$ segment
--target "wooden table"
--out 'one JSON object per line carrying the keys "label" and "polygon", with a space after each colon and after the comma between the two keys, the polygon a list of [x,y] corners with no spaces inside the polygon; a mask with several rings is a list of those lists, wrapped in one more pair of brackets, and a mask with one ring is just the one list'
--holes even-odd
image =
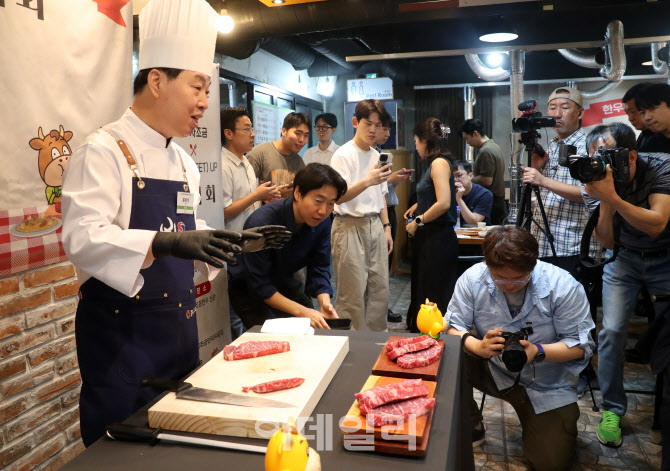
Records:
{"label": "wooden table", "polygon": [[481,246],[483,242],[484,238],[482,237],[460,237],[459,236],[458,241],[459,246],[462,245],[476,245]]}
{"label": "wooden table", "polygon": [[[435,409],[427,455],[423,459],[359,451],[349,451],[344,448],[343,436],[339,429],[339,418],[345,415],[352,403],[355,392],[359,391],[369,376],[374,362],[390,333],[346,331],[317,331],[317,335],[349,335],[350,350],[303,430],[311,446],[318,449],[324,471],[344,469],[357,471],[432,470],[474,471],[474,464],[469,413],[471,396],[461,378],[461,357],[460,338],[446,334],[444,355],[436,391],[437,404]],[[60,469],[64,471],[114,470],[135,471],[177,471],[201,469],[264,470],[264,455],[260,454],[220,449],[163,443],[152,446],[142,443],[116,442],[103,437]],[[258,445],[267,445],[265,441],[250,439],[200,434],[184,434],[193,436]],[[147,426],[147,406],[124,422],[132,425]]]}

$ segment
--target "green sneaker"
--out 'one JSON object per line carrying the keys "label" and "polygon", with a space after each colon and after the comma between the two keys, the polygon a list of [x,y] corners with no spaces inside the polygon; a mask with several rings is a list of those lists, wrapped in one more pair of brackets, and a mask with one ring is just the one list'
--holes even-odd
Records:
{"label": "green sneaker", "polygon": [[619,447],[622,442],[622,433],[620,425],[621,417],[614,413],[609,411],[603,411],[602,418],[597,428],[597,437],[600,443],[609,447]]}

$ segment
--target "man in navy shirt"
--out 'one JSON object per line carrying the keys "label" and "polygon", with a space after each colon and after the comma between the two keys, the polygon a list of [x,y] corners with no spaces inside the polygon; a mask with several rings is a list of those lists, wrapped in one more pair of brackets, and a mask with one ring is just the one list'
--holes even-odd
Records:
{"label": "man in navy shirt", "polygon": [[490,225],[490,217],[493,201],[493,194],[487,189],[482,186],[472,182],[473,175],[473,168],[471,163],[467,161],[457,161],[453,165],[456,170],[454,170],[454,175],[456,190],[456,198],[457,204],[460,208],[460,225],[469,224],[477,225],[476,224],[483,221]]}
{"label": "man in navy shirt", "polygon": [[598,378],[602,393],[604,413],[597,429],[597,437],[604,445],[618,447],[622,442],[620,421],[627,409],[627,399],[623,384],[624,354],[629,316],[634,310],[638,291],[645,286],[652,295],[670,295],[670,227],[668,223],[670,216],[670,155],[661,153],[637,154],[634,130],[622,123],[613,123],[595,127],[587,137],[587,147],[591,155],[600,147],[612,148],[619,147],[628,149],[630,171],[629,184],[615,191],[612,169],[607,165],[605,178],[584,184],[584,201],[592,213],[600,202],[600,210],[595,235],[611,256],[615,242],[614,215],[618,213],[620,232],[619,238],[620,250],[616,259],[604,267],[603,286],[603,327],[598,336],[599,351]]}
{"label": "man in navy shirt", "polygon": [[[312,163],[297,172],[294,178],[293,196],[266,204],[251,215],[245,223],[245,228],[258,226],[260,221],[275,221],[271,224],[282,224],[294,235],[282,249],[242,254],[236,266],[229,266],[229,295],[231,304],[242,320],[246,328],[261,324],[269,318],[297,316],[310,318],[312,327],[328,329],[325,318],[338,318],[331,302],[332,292],[330,281],[330,243],[331,221],[330,217],[336,201],[347,192],[347,184],[339,173],[329,166],[317,163]],[[294,278],[294,274],[307,266],[306,282],[303,292],[301,284]],[[311,297],[316,297],[321,311],[314,310]]]}

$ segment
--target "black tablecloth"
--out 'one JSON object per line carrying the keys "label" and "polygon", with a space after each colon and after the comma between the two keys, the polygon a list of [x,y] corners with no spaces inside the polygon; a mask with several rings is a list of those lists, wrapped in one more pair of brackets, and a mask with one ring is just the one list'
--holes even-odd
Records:
{"label": "black tablecloth", "polygon": [[[422,458],[406,457],[358,451],[349,451],[344,448],[342,434],[338,427],[338,420],[347,413],[354,399],[354,393],[359,391],[368,377],[382,347],[390,334],[348,331],[317,331],[317,335],[347,335],[350,339],[350,349],[341,366],[319,402],[303,433],[314,436],[313,425],[319,423],[325,423],[324,414],[333,414],[330,433],[321,434],[324,443],[332,442],[332,449],[319,449],[323,470],[402,470],[413,469],[466,471],[474,469],[469,412],[468,394],[464,394],[460,382],[460,341],[458,337],[443,334],[445,349],[436,395],[437,401],[426,456]],[[84,451],[61,469],[65,471],[116,470],[133,471],[170,470],[189,471],[197,469],[264,470],[264,455],[220,449],[163,443],[152,446],[140,443],[118,442],[103,438]],[[257,445],[267,445],[263,440],[196,434],[191,435]],[[147,406],[128,419],[126,423],[148,427]],[[308,437],[311,447],[317,448],[317,439]]]}

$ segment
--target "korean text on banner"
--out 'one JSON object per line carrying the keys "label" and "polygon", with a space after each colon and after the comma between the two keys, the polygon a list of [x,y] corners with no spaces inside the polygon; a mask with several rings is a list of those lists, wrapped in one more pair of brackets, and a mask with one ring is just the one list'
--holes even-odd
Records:
{"label": "korean text on banner", "polygon": [[[222,190],[220,120],[220,101],[218,81],[219,73],[218,64],[212,64],[212,83],[208,100],[208,108],[191,135],[184,138],[175,138],[175,142],[185,150],[197,164],[200,174],[200,204],[197,210],[197,218],[205,220],[208,226],[217,229],[225,228],[222,201]],[[226,272],[224,268],[210,284],[200,272],[195,272],[194,282],[196,286],[196,306],[200,352],[200,361],[205,362],[224,347],[230,340],[230,332]]]}

